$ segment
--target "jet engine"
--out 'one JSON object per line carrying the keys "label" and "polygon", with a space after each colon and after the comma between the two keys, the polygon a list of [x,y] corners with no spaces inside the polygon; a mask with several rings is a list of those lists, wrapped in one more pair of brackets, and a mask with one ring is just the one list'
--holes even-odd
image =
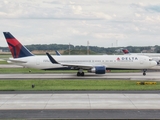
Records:
{"label": "jet engine", "polygon": [[105,74],[106,72],[106,67],[104,66],[97,66],[87,71],[89,72],[97,74]]}

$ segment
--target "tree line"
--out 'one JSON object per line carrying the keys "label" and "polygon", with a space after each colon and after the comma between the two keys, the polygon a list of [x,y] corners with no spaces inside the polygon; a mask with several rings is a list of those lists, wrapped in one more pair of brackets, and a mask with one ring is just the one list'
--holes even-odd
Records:
{"label": "tree line", "polygon": [[[132,53],[149,52],[151,52],[160,53],[160,46],[156,45],[157,46],[135,46],[119,47],[107,47],[109,48],[94,46],[89,46],[89,50],[91,54],[117,54],[122,53],[121,50],[121,49],[125,48],[127,49]],[[25,47],[29,49],[30,51],[39,50],[45,50],[43,51],[52,50],[64,50],[64,54],[68,54],[69,52],[69,45],[63,44],[33,44],[31,45],[26,45]],[[70,50],[71,54],[80,54],[85,52],[87,55],[87,46],[78,46],[70,45]],[[4,51],[9,51],[8,47],[0,47],[1,50]],[[84,52],[81,52],[82,51]]]}

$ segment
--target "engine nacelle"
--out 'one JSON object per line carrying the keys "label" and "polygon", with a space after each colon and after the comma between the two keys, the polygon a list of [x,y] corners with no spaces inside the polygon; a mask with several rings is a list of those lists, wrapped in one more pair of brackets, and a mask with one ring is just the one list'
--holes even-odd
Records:
{"label": "engine nacelle", "polygon": [[104,66],[97,66],[95,67],[90,70],[87,71],[90,72],[97,74],[105,74],[106,72],[106,67]]}

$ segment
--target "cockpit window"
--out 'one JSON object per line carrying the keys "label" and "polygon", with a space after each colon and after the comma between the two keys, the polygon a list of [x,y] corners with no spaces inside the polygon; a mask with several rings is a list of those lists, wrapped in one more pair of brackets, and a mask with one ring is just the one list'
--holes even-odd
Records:
{"label": "cockpit window", "polygon": [[151,57],[149,60],[150,61],[152,61]]}

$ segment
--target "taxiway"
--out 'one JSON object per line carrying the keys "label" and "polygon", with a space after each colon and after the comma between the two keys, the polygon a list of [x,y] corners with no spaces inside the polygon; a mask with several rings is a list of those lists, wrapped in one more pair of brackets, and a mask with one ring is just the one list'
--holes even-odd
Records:
{"label": "taxiway", "polygon": [[53,94],[0,94],[0,110],[16,109],[20,110],[21,109],[44,109],[42,110],[49,109],[160,109],[160,94],[107,94],[103,93],[95,94],[84,94],[86,93],[80,94],[57,94],[51,93]]}
{"label": "taxiway", "polygon": [[84,93],[67,94],[69,93],[63,94],[65,93],[58,94],[54,93],[42,94],[0,94],[0,118],[7,118],[9,119],[18,118],[47,119],[52,118],[59,119],[96,119],[100,118],[99,119],[105,118],[110,119],[128,119],[126,118],[135,119],[150,119],[148,118],[156,119],[160,118],[160,95],[159,93],[151,94],[142,94],[144,93],[136,94],[131,94],[123,93],[125,94],[119,93],[120,94],[114,93],[116,94],[100,93],[88,93],[82,92]]}
{"label": "taxiway", "polygon": [[[27,91],[23,92],[19,91],[14,92],[10,91],[0,91],[0,119],[27,119],[25,118],[32,119],[48,119],[52,118],[57,119],[102,119],[129,119],[127,118],[134,119],[156,119],[160,118],[160,91],[147,91],[143,92],[139,91],[131,91],[127,92],[121,91],[118,92],[114,91],[102,91],[96,92],[92,91],[90,92],[84,91],[76,92],[72,93],[71,91],[46,91],[48,92],[40,91],[39,92],[33,91]],[[91,73],[86,73],[86,75],[82,77],[77,77],[75,73],[67,73],[58,74],[53,72],[53,74],[34,74],[30,73],[26,74],[0,74],[0,80],[14,80],[19,79],[23,80],[28,79],[77,79],[81,80],[82,79],[117,79],[122,80],[120,79],[133,80],[145,80],[160,81],[160,76],[159,72],[147,72],[147,76],[143,76],[142,73],[107,73],[104,75],[98,75]],[[14,66],[2,66],[5,67],[16,67]]]}
{"label": "taxiway", "polygon": [[81,76],[77,77],[76,74],[77,73],[66,73],[62,74],[64,73],[59,74],[55,73],[51,74],[0,74],[0,80],[9,79],[22,79],[20,80],[25,79],[107,79],[105,80],[110,79],[117,79],[121,80],[119,79],[132,80],[145,80],[160,81],[160,76],[159,72],[147,72],[147,75],[145,76],[142,75],[142,73],[107,73],[103,75],[98,75],[91,73],[86,73],[85,76]]}

